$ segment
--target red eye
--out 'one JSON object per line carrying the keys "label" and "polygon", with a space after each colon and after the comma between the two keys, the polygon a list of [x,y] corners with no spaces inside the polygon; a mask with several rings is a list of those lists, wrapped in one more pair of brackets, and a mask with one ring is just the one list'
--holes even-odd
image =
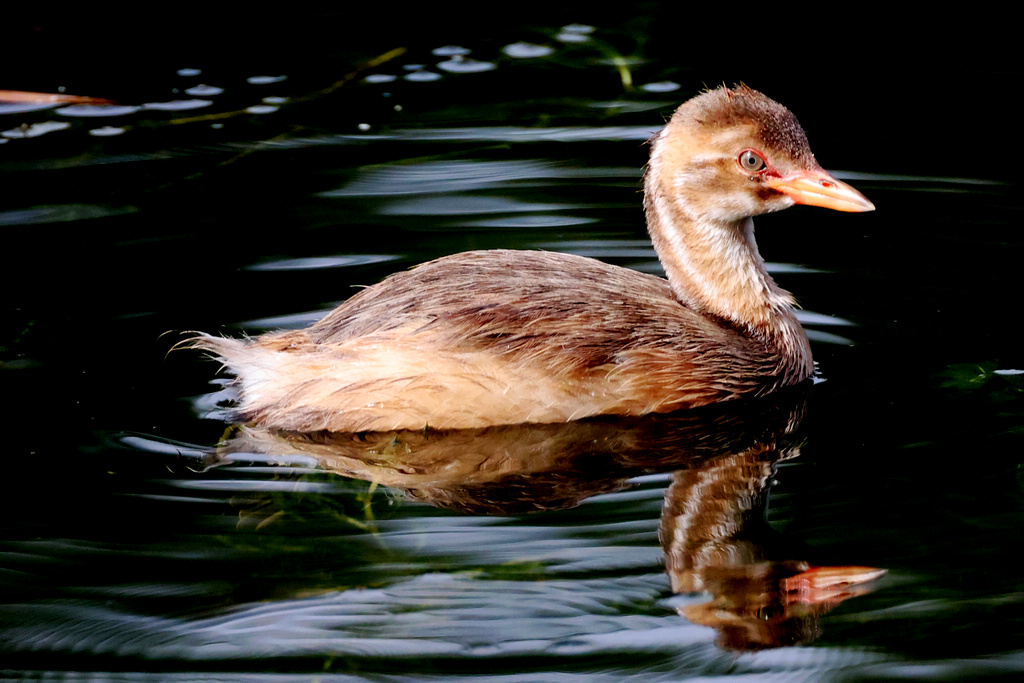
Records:
{"label": "red eye", "polygon": [[763,171],[766,167],[766,159],[758,152],[751,149],[746,149],[738,156],[738,163],[744,171],[751,173],[757,173]]}

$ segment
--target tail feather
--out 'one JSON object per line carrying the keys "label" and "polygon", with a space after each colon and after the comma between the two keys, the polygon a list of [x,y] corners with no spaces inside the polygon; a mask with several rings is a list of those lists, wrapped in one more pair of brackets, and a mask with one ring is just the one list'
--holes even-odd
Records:
{"label": "tail feather", "polygon": [[251,343],[249,339],[238,339],[212,335],[201,332],[190,331],[186,333],[193,335],[175,344],[171,350],[186,349],[204,351],[211,358],[220,362],[223,368],[228,370],[232,374],[238,375],[237,364],[239,360]]}
{"label": "tail feather", "polygon": [[250,343],[246,340],[212,335],[200,332],[176,345],[176,347],[200,350],[206,352],[230,367],[232,358],[242,352]]}

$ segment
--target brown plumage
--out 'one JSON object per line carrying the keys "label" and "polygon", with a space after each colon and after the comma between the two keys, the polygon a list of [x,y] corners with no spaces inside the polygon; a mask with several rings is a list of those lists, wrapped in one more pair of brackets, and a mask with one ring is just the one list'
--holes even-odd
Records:
{"label": "brown plumage", "polygon": [[748,217],[802,203],[850,211],[871,210],[873,206],[857,192],[819,169],[796,119],[787,109],[745,86],[707,92],[682,105],[652,143],[651,160],[645,180],[645,206],[649,230],[668,281],[570,254],[506,250],[469,252],[446,257],[391,276],[353,297],[308,329],[239,340],[200,335],[189,343],[215,353],[238,378],[241,415],[264,426],[299,431],[374,431],[424,428],[473,428],[496,424],[566,421],[598,414],[636,415],[668,411],[767,392],[805,380],[813,371],[808,342],[791,309],[794,300],[765,273]]}

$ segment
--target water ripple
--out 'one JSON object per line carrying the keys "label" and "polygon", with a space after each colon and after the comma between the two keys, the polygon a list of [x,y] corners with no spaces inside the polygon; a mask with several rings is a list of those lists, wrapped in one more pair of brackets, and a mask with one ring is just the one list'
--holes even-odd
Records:
{"label": "water ripple", "polygon": [[660,127],[649,126],[544,127],[494,126],[486,127],[399,129],[385,135],[339,135],[314,141],[319,144],[342,144],[354,142],[381,141],[451,141],[474,142],[570,142],[603,140],[610,141],[647,141]]}
{"label": "water ripple", "polygon": [[318,270],[368,265],[400,260],[403,256],[391,254],[351,254],[333,256],[296,258],[267,261],[247,266],[246,270],[265,271]]}
{"label": "water ripple", "polygon": [[361,171],[358,177],[341,188],[320,193],[321,197],[363,197],[420,194],[441,194],[492,188],[514,183],[517,188],[523,188],[526,181],[547,181],[559,179],[635,177],[636,169],[598,166],[583,167],[538,160],[524,159],[504,161],[478,161],[474,160],[436,161],[375,167]]}
{"label": "water ripple", "polygon": [[133,207],[118,207],[83,204],[64,204],[58,205],[35,206],[29,209],[11,210],[0,213],[0,225],[26,225],[64,222],[90,219],[107,216],[121,215],[138,211]]}
{"label": "water ripple", "polygon": [[560,211],[584,208],[583,206],[567,204],[522,202],[507,198],[471,196],[438,196],[399,200],[394,201],[379,209],[381,214],[398,216],[413,215],[452,216],[470,214],[515,213]]}

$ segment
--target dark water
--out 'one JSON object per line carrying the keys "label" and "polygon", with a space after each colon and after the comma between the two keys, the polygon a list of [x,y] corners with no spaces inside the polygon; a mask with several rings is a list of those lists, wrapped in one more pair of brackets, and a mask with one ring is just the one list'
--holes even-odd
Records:
{"label": "dark water", "polygon": [[[1024,580],[1015,560],[1022,524],[1023,353],[1015,336],[1024,211],[1011,148],[990,143],[991,117],[962,98],[940,98],[922,111],[922,92],[994,92],[1020,83],[1019,74],[990,70],[913,72],[851,72],[836,81],[825,62],[800,73],[680,56],[677,41],[655,13],[582,25],[514,19],[491,27],[406,17],[386,31],[367,32],[343,15],[283,19],[280,25],[230,34],[224,16],[199,29],[182,20],[158,34],[82,42],[72,21],[16,34],[43,54],[0,87],[107,97],[117,105],[0,105],[3,253],[0,361],[6,443],[0,530],[0,669],[5,677],[101,680],[284,680],[665,681],[740,675],[750,680],[936,680],[1016,676],[1024,669]],[[634,421],[594,420],[570,426],[292,440],[228,427],[216,365],[170,347],[190,328],[236,334],[307,325],[363,285],[420,261],[467,249],[509,247],[575,252],[650,272],[661,272],[644,232],[639,190],[647,139],[673,108],[708,84],[742,80],[788,105],[801,118],[820,161],[874,200],[877,212],[856,216],[804,208],[758,219],[758,242],[778,282],[798,295],[823,382],[769,401]]]}

